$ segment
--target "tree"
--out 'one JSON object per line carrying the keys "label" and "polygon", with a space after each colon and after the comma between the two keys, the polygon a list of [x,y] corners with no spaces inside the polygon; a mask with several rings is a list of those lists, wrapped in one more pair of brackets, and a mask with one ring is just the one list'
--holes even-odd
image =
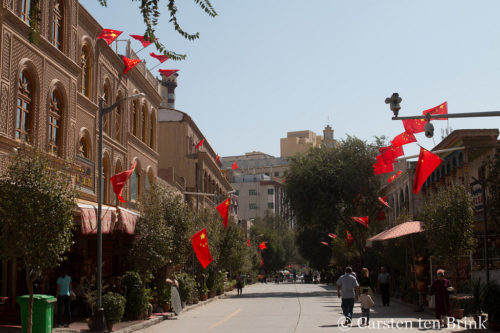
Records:
{"label": "tree", "polygon": [[[369,144],[357,138],[349,136],[334,147],[324,147],[311,149],[308,153],[292,157],[286,184],[286,193],[297,220],[297,243],[301,255],[310,262],[312,266],[319,269],[328,266],[331,251],[319,242],[324,241],[329,242],[328,233],[335,233],[345,238],[346,230],[350,231],[354,238],[353,250],[360,256],[366,239],[376,228],[375,216],[380,207],[377,198],[380,185],[380,178],[374,175],[372,166],[375,161],[378,146],[382,144],[379,138],[375,144]],[[351,220],[350,216],[369,216],[371,222],[368,229]]]}
{"label": "tree", "polygon": [[18,260],[25,271],[25,278],[30,296],[28,306],[28,318],[27,331],[32,332],[33,282],[44,269],[55,267],[65,259],[65,253],[69,250],[72,243],[73,216],[72,211],[75,204],[75,196],[70,177],[61,171],[55,161],[30,148],[23,147],[13,158],[6,172],[0,180],[0,256],[7,260]]}
{"label": "tree", "polygon": [[492,159],[488,161],[488,167],[487,190],[488,195],[487,210],[488,214],[490,217],[489,221],[495,223],[497,228],[500,227],[500,150],[497,150],[495,155]]}
{"label": "tree", "polygon": [[423,219],[428,248],[433,255],[439,257],[443,257],[445,263],[451,264],[456,260],[456,256],[467,255],[475,248],[476,242],[474,235],[474,225],[472,203],[469,193],[465,187],[461,185],[440,187],[436,194],[432,195],[426,202],[424,206]]}

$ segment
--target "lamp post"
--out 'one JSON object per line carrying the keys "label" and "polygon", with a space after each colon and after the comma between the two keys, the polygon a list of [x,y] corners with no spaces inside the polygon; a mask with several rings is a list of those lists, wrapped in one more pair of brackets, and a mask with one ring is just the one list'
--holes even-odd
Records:
{"label": "lamp post", "polygon": [[103,139],[103,121],[104,115],[108,114],[120,104],[125,101],[145,96],[145,93],[139,93],[121,99],[110,106],[104,108],[104,100],[103,96],[99,96],[99,127],[98,148],[98,152],[97,156],[98,160],[98,183],[97,185],[98,189],[97,196],[98,200],[97,233],[97,282],[97,310],[94,316],[94,331],[104,331],[106,327],[104,315],[104,310],[102,307],[102,223],[101,219],[102,211],[103,186],[102,177]]}

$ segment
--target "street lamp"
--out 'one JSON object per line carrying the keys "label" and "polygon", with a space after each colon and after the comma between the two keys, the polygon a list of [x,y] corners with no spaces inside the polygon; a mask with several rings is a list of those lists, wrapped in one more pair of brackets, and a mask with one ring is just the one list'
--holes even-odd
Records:
{"label": "street lamp", "polygon": [[103,191],[102,172],[103,144],[103,118],[120,104],[125,101],[141,97],[145,97],[145,93],[139,93],[120,99],[110,106],[104,107],[104,96],[99,96],[99,127],[98,150],[97,159],[98,157],[98,196],[97,236],[97,243],[98,247],[97,252],[97,310],[94,316],[94,329],[97,331],[104,331],[106,327],[104,315],[104,310],[102,307],[102,224],[101,220],[102,208],[102,195]]}

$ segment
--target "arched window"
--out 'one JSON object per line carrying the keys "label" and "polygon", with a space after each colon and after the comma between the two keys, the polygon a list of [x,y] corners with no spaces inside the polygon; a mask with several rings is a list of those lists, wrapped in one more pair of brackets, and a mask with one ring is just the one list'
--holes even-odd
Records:
{"label": "arched window", "polygon": [[[103,90],[104,107],[108,107],[110,104],[111,99],[110,92],[108,84],[105,84]],[[110,131],[110,120],[109,122],[110,113],[109,113],[103,116],[103,132],[109,135]]]}
{"label": "arched window", "polygon": [[64,107],[63,99],[59,90],[55,88],[50,95],[49,114],[48,145],[48,149],[49,153],[56,155],[61,155],[62,128],[62,118]]}
{"label": "arched window", "polygon": [[82,137],[80,138],[79,147],[79,155],[88,159],[91,159],[90,152],[89,144],[87,139],[86,137]]}
{"label": "arched window", "polygon": [[136,167],[132,174],[130,179],[131,181],[131,200],[134,201],[138,201],[140,197],[141,193],[140,188],[141,179],[140,176],[140,172],[138,171],[138,167]]}
{"label": "arched window", "polygon": [[151,112],[150,135],[150,147],[155,150],[156,129],[156,121],[154,111]]}
{"label": "arched window", "polygon": [[91,95],[91,61],[90,50],[88,45],[83,45],[82,49],[81,60],[81,93],[90,99]]}
{"label": "arched window", "polygon": [[146,143],[147,143],[147,133],[148,135],[147,128],[147,110],[145,104],[142,108],[142,141]]}
{"label": "arched window", "polygon": [[138,100],[134,100],[133,103],[132,111],[131,116],[132,117],[131,121],[132,131],[133,135],[137,136],[138,128],[138,121],[139,105]]}
{"label": "arched window", "polygon": [[[122,113],[123,115],[122,109],[122,105],[120,102],[116,108],[114,112],[114,123],[113,136],[115,140],[121,143],[122,141]],[[119,93],[117,99],[118,100],[122,99],[122,97],[121,93]]]}
{"label": "arched window", "polygon": [[21,19],[27,23],[29,23],[29,14],[30,10],[31,0],[22,0],[21,9]]}
{"label": "arched window", "polygon": [[150,190],[151,186],[153,183],[153,175],[151,171],[149,171],[145,180],[145,187],[146,193]]}
{"label": "arched window", "polygon": [[64,8],[62,0],[53,0],[52,25],[52,42],[59,50],[63,51],[63,32],[64,20],[63,22],[64,14]]}
{"label": "arched window", "polygon": [[19,83],[17,97],[17,106],[16,123],[15,138],[22,141],[31,142],[31,132],[33,107],[33,98],[35,95],[33,90],[33,86],[31,78],[27,70],[21,72],[19,79]]}

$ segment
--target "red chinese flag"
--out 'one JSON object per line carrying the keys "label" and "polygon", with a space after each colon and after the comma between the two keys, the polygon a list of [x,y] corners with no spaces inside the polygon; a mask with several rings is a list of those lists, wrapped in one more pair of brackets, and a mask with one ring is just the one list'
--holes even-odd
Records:
{"label": "red chinese flag", "polygon": [[380,209],[377,214],[377,220],[378,220],[382,221],[386,219],[386,217],[385,213],[383,209]]}
{"label": "red chinese flag", "polygon": [[321,241],[321,245],[322,244],[326,246],[329,247],[329,244],[327,242]]}
{"label": "red chinese flag", "polygon": [[329,233],[328,236],[333,239],[335,239],[337,236],[335,234],[331,233]]}
{"label": "red chinese flag", "polygon": [[261,259],[260,267],[262,267],[264,264],[264,259]]}
{"label": "red chinese flag", "polygon": [[354,240],[354,239],[348,230],[346,230],[346,235],[347,247],[351,247]]}
{"label": "red chinese flag", "polygon": [[238,166],[235,160],[232,165],[232,169],[234,170],[238,169]]}
{"label": "red chinese flag", "polygon": [[361,217],[352,217],[350,218],[367,228],[369,223],[369,218],[368,216],[365,216]]}
{"label": "red chinese flag", "polygon": [[388,164],[385,163],[381,155],[377,155],[377,164],[376,162],[373,166],[374,170],[374,174],[377,175],[389,172],[393,172],[394,171],[392,163]]}
{"label": "red chinese flag", "polygon": [[385,196],[383,197],[378,197],[379,202],[381,203],[385,206],[389,208],[390,208],[390,207],[387,201],[386,200],[387,197]]}
{"label": "red chinese flag", "polygon": [[167,78],[173,74],[179,71],[178,69],[171,69],[173,70],[167,69],[159,69],[159,73],[166,78]]}
{"label": "red chinese flag", "polygon": [[191,239],[193,249],[200,263],[204,269],[213,261],[213,259],[209,249],[209,247],[207,235],[206,228],[205,228],[193,235]]}
{"label": "red chinese flag", "polygon": [[402,171],[400,170],[396,173],[396,177],[399,177],[402,173]]}
{"label": "red chinese flag", "polygon": [[267,248],[265,242],[261,242],[259,245],[259,249],[262,250]]}
{"label": "red chinese flag", "polygon": [[144,48],[152,44],[152,42],[147,39],[143,36],[141,35],[128,35],[131,37],[139,41],[140,41]]}
{"label": "red chinese flag", "polygon": [[110,29],[103,29],[101,33],[96,37],[99,39],[104,39],[107,43],[109,46],[123,31],[114,30]]}
{"label": "red chinese flag", "polygon": [[417,141],[415,137],[412,133],[403,132],[395,137],[391,142],[393,146],[400,146],[405,145],[409,143],[412,143]]}
{"label": "red chinese flag", "polygon": [[418,162],[415,173],[415,177],[413,185],[413,192],[417,195],[424,183],[427,179],[437,167],[441,164],[442,160],[440,157],[421,147]]}
{"label": "red chinese flag", "polygon": [[250,247],[251,245],[251,241],[249,238],[247,241],[247,246]]}
{"label": "red chinese flag", "polygon": [[156,54],[152,52],[151,51],[150,56],[160,61],[160,63],[162,63],[169,59],[170,58],[166,55]]}
{"label": "red chinese flag", "polygon": [[123,188],[130,177],[136,166],[137,161],[136,160],[131,168],[131,169],[116,174],[110,178],[111,183],[113,187],[113,191],[121,202],[126,202],[121,195],[123,190]]}
{"label": "red chinese flag", "polygon": [[225,228],[229,227],[228,226],[229,208],[230,203],[229,202],[229,198],[228,198],[225,200],[220,204],[216,207],[217,211],[219,212],[223,219],[223,223]]}
{"label": "red chinese flag", "polygon": [[396,146],[390,145],[392,146],[378,148],[385,163],[386,164],[392,164],[395,160],[396,158],[404,155],[404,152],[402,146]]}
{"label": "red chinese flag", "polygon": [[123,61],[125,65],[125,70],[124,68],[123,75],[124,75],[139,63],[143,60],[139,59],[130,59],[124,56],[122,56]]}
{"label": "red chinese flag", "polygon": [[[440,114],[448,114],[447,103],[448,102],[445,102],[437,106],[427,110],[424,110],[423,113],[424,115],[429,114],[433,115]],[[448,118],[437,118],[434,120],[445,120]]]}
{"label": "red chinese flag", "polygon": [[405,119],[407,120],[402,120],[406,132],[411,133],[417,133],[424,132],[424,128],[427,121],[424,119]]}
{"label": "red chinese flag", "polygon": [[220,157],[217,153],[216,158],[216,163],[219,163],[220,161]]}
{"label": "red chinese flag", "polygon": [[203,145],[204,141],[204,138],[203,138],[197,143],[196,148],[197,150],[201,150],[200,149]]}
{"label": "red chinese flag", "polygon": [[387,181],[389,183],[391,183],[396,177],[396,175],[392,175]]}

